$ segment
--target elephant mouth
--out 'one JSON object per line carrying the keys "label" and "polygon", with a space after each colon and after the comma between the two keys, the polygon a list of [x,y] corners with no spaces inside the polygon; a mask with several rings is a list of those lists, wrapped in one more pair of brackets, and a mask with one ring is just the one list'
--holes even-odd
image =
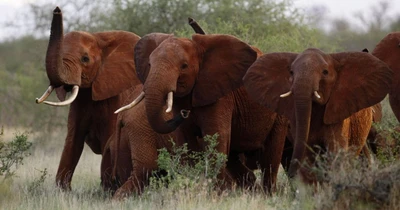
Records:
{"label": "elephant mouth", "polygon": [[73,86],[74,85],[63,85],[63,89],[67,92],[72,92]]}

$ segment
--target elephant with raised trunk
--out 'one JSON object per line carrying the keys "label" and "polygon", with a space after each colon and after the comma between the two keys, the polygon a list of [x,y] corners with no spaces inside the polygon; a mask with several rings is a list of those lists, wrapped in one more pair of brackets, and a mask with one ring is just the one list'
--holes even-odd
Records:
{"label": "elephant with raised trunk", "polygon": [[[138,76],[144,84],[143,92],[138,100],[144,98],[147,117],[152,128],[158,133],[168,133],[174,131],[178,126],[182,133],[176,138],[184,138],[184,141],[199,141],[199,145],[204,145],[200,138],[205,135],[219,134],[217,150],[229,157],[227,170],[223,168],[219,177],[224,180],[230,178],[229,171],[233,173],[233,179],[239,179],[247,170],[251,175],[251,170],[238,159],[238,154],[254,154],[264,172],[264,186],[268,192],[274,189],[288,123],[286,119],[250,100],[243,86],[242,79],[247,69],[256,59],[258,54],[252,47],[235,37],[228,35],[192,35],[192,39],[174,37],[170,34],[153,33],[145,36],[139,41],[135,48],[135,63]],[[190,110],[190,116],[179,125],[173,121],[163,118],[165,112],[172,112],[174,116],[180,115],[181,109]]]}
{"label": "elephant with raised trunk", "polygon": [[318,49],[310,48],[299,54],[293,53],[271,53],[261,56],[248,70],[243,79],[246,88],[250,96],[257,101],[272,110],[287,116],[290,121],[290,130],[293,147],[293,151],[288,172],[289,177],[295,177],[299,170],[304,181],[309,182],[315,181],[315,176],[301,164],[307,162],[312,165],[315,159],[315,153],[311,150],[318,146],[323,149],[332,152],[336,152],[341,149],[347,150],[350,146],[357,155],[364,147],[367,136],[372,123],[372,106],[380,102],[389,91],[392,77],[392,71],[386,64],[370,54],[362,52],[348,52],[327,54]]}
{"label": "elephant with raised trunk", "polygon": [[[113,112],[122,105],[124,99],[140,81],[136,78],[135,66],[133,57],[134,47],[140,37],[133,33],[121,31],[114,31],[94,33],[90,33],[79,31],[74,31],[64,35],[61,10],[57,7],[53,12],[50,38],[46,56],[46,70],[50,84],[48,89],[41,98],[36,99],[36,103],[43,103],[55,106],[61,106],[70,105],[68,120],[68,131],[56,177],[56,183],[63,189],[70,189],[72,176],[79,160],[85,143],[97,154],[103,154],[101,169],[101,174],[103,187],[107,189],[111,187],[111,161],[109,151],[105,150],[106,144],[108,139],[114,131],[117,117]],[[53,102],[45,101],[54,88],[61,102]],[[66,93],[72,91],[70,98],[66,99]]]}

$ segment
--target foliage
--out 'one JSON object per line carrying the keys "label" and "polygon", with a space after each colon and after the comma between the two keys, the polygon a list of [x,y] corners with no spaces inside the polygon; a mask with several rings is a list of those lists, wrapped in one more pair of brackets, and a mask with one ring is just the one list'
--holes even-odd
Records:
{"label": "foliage", "polygon": [[48,176],[48,172],[46,167],[44,170],[39,170],[40,174],[40,176],[30,183],[27,188],[29,193],[33,194],[34,193],[38,193],[41,189],[42,191],[43,186],[45,181]]}
{"label": "foliage", "polygon": [[[311,167],[312,170],[318,174],[319,180],[323,182],[315,189],[317,193],[312,193],[313,189],[303,186],[303,188],[309,188],[301,192],[306,193],[311,193],[313,201],[310,209],[381,209],[397,209],[399,206],[398,196],[400,192],[400,178],[399,174],[400,166],[397,162],[392,162],[391,164],[383,165],[379,162],[372,162],[368,163],[364,160],[355,158],[353,154],[348,152],[341,152],[337,154],[325,153],[317,158],[317,166]],[[311,198],[306,196],[306,199]]]}
{"label": "foliage", "polygon": [[172,191],[186,190],[193,191],[204,189],[208,191],[212,190],[219,181],[217,177],[222,167],[224,167],[227,160],[226,155],[218,152],[216,149],[218,142],[218,134],[204,136],[204,140],[207,145],[204,151],[200,152],[192,151],[188,151],[186,143],[182,147],[178,147],[173,143],[172,151],[170,152],[165,148],[159,150],[159,156],[157,161],[159,170],[167,172],[167,175],[159,177],[151,177],[150,188],[154,190],[166,187]]}
{"label": "foliage", "polygon": [[[27,134],[21,133],[23,134],[16,134],[14,139],[9,142],[5,142],[0,139],[0,174],[3,178],[3,181],[8,178],[12,177],[15,173],[16,168],[23,163],[24,158],[30,155],[29,150],[33,144],[28,141]],[[3,135],[3,129],[0,134]]]}

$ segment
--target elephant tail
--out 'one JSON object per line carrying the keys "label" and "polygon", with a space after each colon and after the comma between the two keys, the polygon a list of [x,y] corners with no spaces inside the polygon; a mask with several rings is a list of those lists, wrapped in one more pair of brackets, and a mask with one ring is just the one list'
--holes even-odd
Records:
{"label": "elephant tail", "polygon": [[115,182],[117,179],[117,168],[119,152],[120,145],[121,131],[123,124],[122,120],[119,120],[117,124],[118,124],[118,126],[116,132],[116,148],[115,153],[112,174],[112,178]]}

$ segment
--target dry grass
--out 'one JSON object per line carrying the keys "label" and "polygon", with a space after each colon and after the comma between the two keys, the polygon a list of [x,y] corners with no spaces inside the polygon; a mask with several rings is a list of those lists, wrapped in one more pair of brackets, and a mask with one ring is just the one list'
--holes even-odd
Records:
{"label": "dry grass", "polygon": [[[250,209],[384,209],[400,209],[400,164],[394,159],[385,159],[385,156],[380,156],[369,166],[351,157],[347,154],[342,154],[331,156],[321,162],[324,167],[315,169],[325,182],[317,187],[306,187],[300,184],[295,184],[297,191],[293,192],[283,171],[280,171],[278,179],[278,192],[272,197],[266,195],[257,190],[243,190],[239,189],[232,191],[220,193],[215,192],[209,193],[205,190],[184,189],[177,191],[172,191],[165,188],[158,190],[146,190],[142,196],[133,196],[121,202],[112,202],[109,195],[103,192],[100,186],[100,156],[93,154],[86,146],[73,178],[71,192],[63,192],[55,188],[55,175],[58,165],[63,145],[65,133],[57,133],[50,136],[51,141],[45,141],[28,137],[34,140],[34,150],[31,155],[25,159],[24,164],[18,168],[16,176],[12,181],[0,182],[0,208],[9,210],[18,209],[108,209]],[[41,184],[39,180],[45,168],[49,173]],[[36,183],[34,190],[30,188]],[[4,129],[7,136],[8,130]]]}

